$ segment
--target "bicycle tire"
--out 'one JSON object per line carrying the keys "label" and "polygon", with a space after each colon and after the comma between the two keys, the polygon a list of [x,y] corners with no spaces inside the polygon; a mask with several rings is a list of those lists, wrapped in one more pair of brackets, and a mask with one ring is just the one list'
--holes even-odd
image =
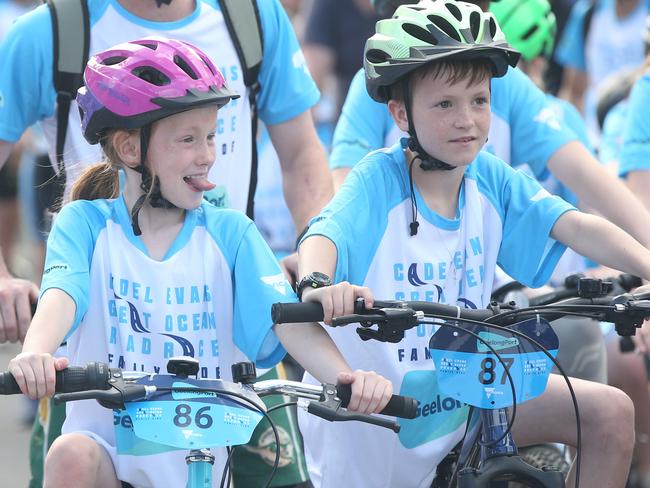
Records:
{"label": "bicycle tire", "polygon": [[[541,469],[546,466],[558,469],[566,476],[569,470],[570,466],[566,459],[562,450],[553,444],[539,444],[519,449],[519,455],[525,462],[537,468]],[[527,485],[517,482],[510,482],[507,488],[527,488]]]}

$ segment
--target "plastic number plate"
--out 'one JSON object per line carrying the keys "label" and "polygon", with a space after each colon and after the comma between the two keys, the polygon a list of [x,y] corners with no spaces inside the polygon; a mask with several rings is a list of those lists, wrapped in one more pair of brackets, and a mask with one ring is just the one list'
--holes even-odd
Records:
{"label": "plastic number plate", "polygon": [[[436,367],[438,382],[441,392],[467,404],[486,409],[494,409],[507,407],[513,404],[512,388],[506,372],[506,367],[513,381],[517,403],[522,403],[538,396],[544,391],[553,365],[552,361],[531,342],[521,337],[488,327],[460,322],[462,328],[473,332],[491,345],[497,352],[503,362],[503,365],[486,345],[471,335],[455,328],[443,326],[431,337],[430,344],[431,355]],[[516,324],[508,328],[526,335],[544,346],[553,357],[557,355],[558,339],[548,322],[544,320],[531,319]]]}
{"label": "plastic number plate", "polygon": [[[262,414],[224,397],[206,392],[175,392],[171,394],[165,394],[152,401],[127,403],[126,408],[131,418],[135,435],[142,439],[156,443],[183,449],[196,449],[244,444],[248,442],[255,428],[261,419]],[[174,388],[193,387],[190,383],[176,381],[172,384]]]}

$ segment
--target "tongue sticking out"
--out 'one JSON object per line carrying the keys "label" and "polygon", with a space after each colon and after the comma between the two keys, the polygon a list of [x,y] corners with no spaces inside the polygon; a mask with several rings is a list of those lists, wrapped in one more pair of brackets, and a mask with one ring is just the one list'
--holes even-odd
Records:
{"label": "tongue sticking out", "polygon": [[211,190],[216,187],[216,184],[212,183],[205,177],[185,177],[184,179],[186,183],[192,187],[196,191],[201,191],[203,192]]}

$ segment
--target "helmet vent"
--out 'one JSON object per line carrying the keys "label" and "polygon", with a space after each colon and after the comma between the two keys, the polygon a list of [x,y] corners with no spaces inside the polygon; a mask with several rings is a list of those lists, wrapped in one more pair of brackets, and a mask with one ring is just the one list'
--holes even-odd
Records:
{"label": "helmet vent", "polygon": [[212,75],[216,75],[216,73],[213,68],[212,65],[212,63],[207,60],[209,59],[207,59],[201,55],[200,56],[205,65],[209,70],[212,74]]}
{"label": "helmet vent", "polygon": [[459,34],[455,28],[451,24],[451,23],[444,18],[438,15],[428,15],[428,20],[449,37],[459,42],[463,42]]}
{"label": "helmet vent", "polygon": [[148,66],[142,66],[135,68],[132,72],[132,74],[141,79],[153,85],[158,86],[162,86],[170,84],[170,78],[159,70],[155,68]]}
{"label": "helmet vent", "polygon": [[102,64],[108,66],[114,65],[120,63],[126,59],[126,57],[122,56],[114,56],[107,58],[102,61]]}
{"label": "helmet vent", "polygon": [[187,61],[180,56],[175,54],[174,59],[174,63],[182,70],[192,79],[197,80],[198,77]]}
{"label": "helmet vent", "polygon": [[146,43],[140,43],[139,45],[143,46],[152,50],[156,50],[158,46],[156,45],[158,44]]}
{"label": "helmet vent", "polygon": [[473,37],[475,41],[479,41],[479,34],[481,26],[482,21],[482,17],[480,13],[476,11],[470,13],[469,19],[470,29],[472,33]]}
{"label": "helmet vent", "polygon": [[425,43],[431,45],[437,45],[438,41],[429,31],[422,28],[416,25],[408,23],[402,24],[402,29],[410,35],[415,38],[420,40]]}
{"label": "helmet vent", "polygon": [[536,25],[532,25],[522,36],[522,40],[526,40],[530,38],[538,29],[538,26]]}
{"label": "helmet vent", "polygon": [[497,31],[497,26],[494,18],[490,16],[489,21],[489,30],[491,39],[494,39],[496,35]]}
{"label": "helmet vent", "polygon": [[457,6],[452,3],[445,3],[446,7],[449,12],[457,19],[455,20],[461,21],[462,19],[462,14],[460,10]]}
{"label": "helmet vent", "polygon": [[366,58],[370,63],[377,64],[386,62],[389,58],[389,54],[384,51],[379,49],[371,49],[366,52]]}

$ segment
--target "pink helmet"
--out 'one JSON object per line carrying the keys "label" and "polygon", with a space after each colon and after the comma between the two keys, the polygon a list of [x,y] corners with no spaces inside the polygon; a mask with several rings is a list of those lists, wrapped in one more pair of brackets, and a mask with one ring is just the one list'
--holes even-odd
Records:
{"label": "pink helmet", "polygon": [[96,144],[107,129],[132,129],[141,128],[159,119],[203,105],[215,104],[219,107],[240,96],[228,89],[222,74],[202,51],[186,42],[158,37],[150,37],[119,44],[90,58],[84,72],[84,86],[78,90],[77,99],[81,115],[82,131],[90,144]]}

